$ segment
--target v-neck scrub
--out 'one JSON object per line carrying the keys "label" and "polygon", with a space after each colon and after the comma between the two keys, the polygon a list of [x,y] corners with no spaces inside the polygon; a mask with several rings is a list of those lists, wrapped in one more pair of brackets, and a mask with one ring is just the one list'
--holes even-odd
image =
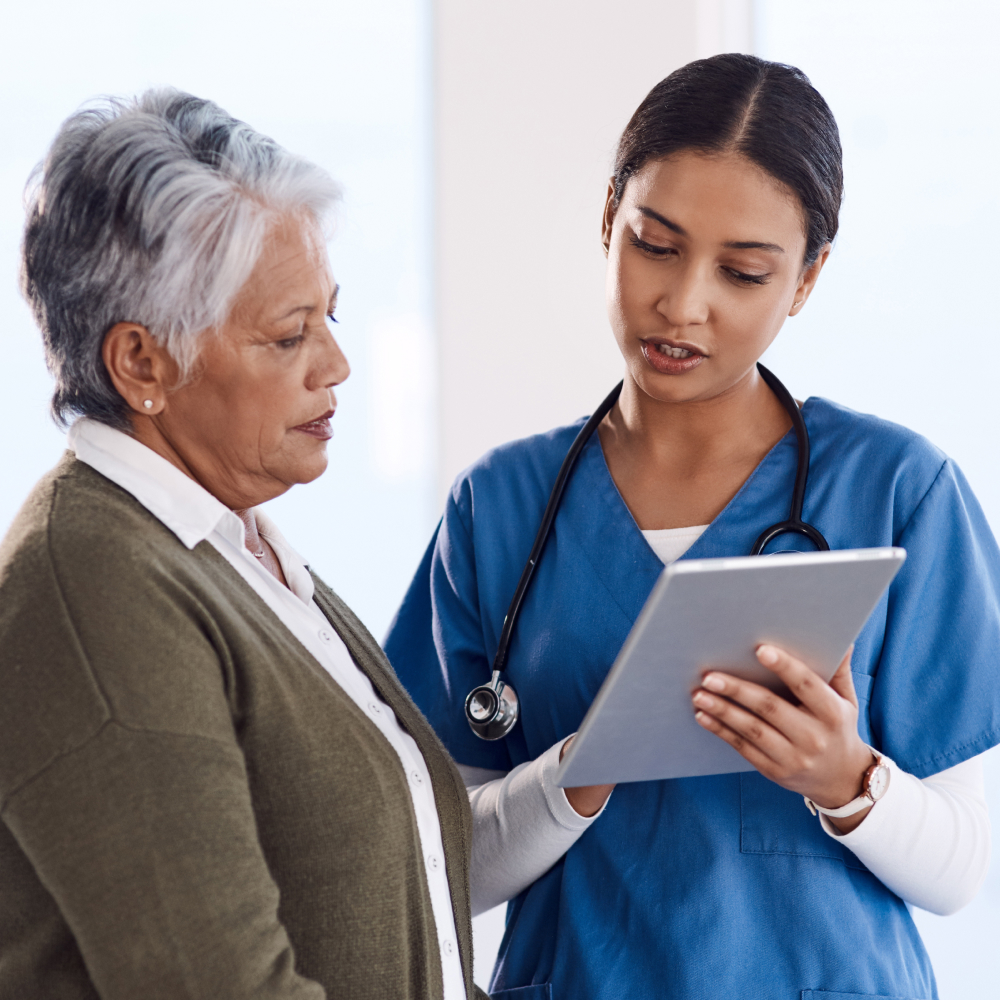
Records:
{"label": "v-neck scrub", "polygon": [[[858,997],[934,998],[938,995],[928,957],[905,905],[805,809],[801,798],[753,772],[618,786],[603,813],[555,866],[512,901],[491,994],[500,1000],[666,996],[694,1000],[797,1000],[813,991]],[[445,513],[388,636],[386,649],[397,673],[454,756],[462,765],[504,771],[535,758],[577,729],[663,567],[616,490],[596,436],[587,445],[571,478],[511,643],[507,673],[521,700],[521,723],[506,739],[490,744],[474,737],[462,712],[466,692],[487,678],[504,617],[561,461],[583,421],[495,449],[459,477],[449,496]],[[920,435],[813,397],[802,407],[813,450],[803,517],[822,531],[833,549],[900,545],[909,558],[858,638],[851,666],[860,703],[859,734],[909,773],[924,778],[968,760],[1000,742],[1000,554],[977,501],[957,466]],[[681,558],[746,555],[763,527],[786,518],[796,464],[796,443],[791,431],[770,451],[729,504]],[[787,536],[776,547],[809,546]]]}

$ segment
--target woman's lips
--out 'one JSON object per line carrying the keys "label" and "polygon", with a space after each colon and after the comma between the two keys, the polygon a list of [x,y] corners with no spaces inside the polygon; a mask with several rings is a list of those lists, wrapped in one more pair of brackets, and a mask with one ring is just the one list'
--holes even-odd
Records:
{"label": "woman's lips", "polygon": [[331,410],[322,416],[314,420],[295,427],[293,429],[307,434],[321,441],[326,441],[332,438],[333,432],[330,421],[335,412]]}
{"label": "woman's lips", "polygon": [[[682,374],[692,370],[705,360],[705,356],[689,345],[677,345],[665,342],[659,343],[648,341],[642,341],[642,351],[647,361],[656,371],[667,374]],[[669,354],[664,352],[670,350]]]}

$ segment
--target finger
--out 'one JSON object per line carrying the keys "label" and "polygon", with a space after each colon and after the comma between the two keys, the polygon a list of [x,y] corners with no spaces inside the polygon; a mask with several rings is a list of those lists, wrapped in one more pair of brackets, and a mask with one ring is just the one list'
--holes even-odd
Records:
{"label": "finger", "polygon": [[766,776],[770,776],[774,769],[774,762],[765,754],[742,736],[726,726],[717,719],[703,711],[696,711],[695,716],[696,722],[705,729],[713,733],[731,746],[760,772]]}
{"label": "finger", "polygon": [[816,673],[801,661],[775,646],[765,644],[757,648],[757,660],[781,679],[800,703],[822,721],[835,726],[840,720],[842,698]]}
{"label": "finger", "polygon": [[786,758],[792,749],[791,743],[786,736],[754,714],[724,698],[717,697],[704,690],[700,689],[693,694],[693,701],[696,709],[710,716],[741,737],[744,742],[754,746],[774,763]]}
{"label": "finger", "polygon": [[847,652],[829,683],[831,688],[841,697],[850,702],[856,709],[859,705],[853,681],[851,670],[851,660],[853,649],[853,644]]}
{"label": "finger", "polygon": [[759,684],[716,671],[705,674],[702,683],[705,688],[743,706],[789,739],[793,743],[806,741],[817,722],[813,715],[793,705],[786,699]]}

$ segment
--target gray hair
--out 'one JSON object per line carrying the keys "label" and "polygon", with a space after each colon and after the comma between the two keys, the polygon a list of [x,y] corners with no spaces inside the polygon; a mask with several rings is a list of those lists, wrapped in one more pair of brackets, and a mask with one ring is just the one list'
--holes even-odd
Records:
{"label": "gray hair", "polygon": [[56,381],[51,412],[63,426],[73,414],[88,416],[127,431],[129,408],[114,387],[101,357],[107,330],[121,321],[142,324],[172,354],[186,378],[197,358],[199,333],[221,325],[261,255],[269,230],[279,216],[303,213],[322,225],[339,196],[339,188],[324,170],[292,154],[212,103],[172,89],[156,89],[132,100],[108,99],[74,114],[62,125],[45,159],[29,180],[20,285],[42,331],[48,365]]}

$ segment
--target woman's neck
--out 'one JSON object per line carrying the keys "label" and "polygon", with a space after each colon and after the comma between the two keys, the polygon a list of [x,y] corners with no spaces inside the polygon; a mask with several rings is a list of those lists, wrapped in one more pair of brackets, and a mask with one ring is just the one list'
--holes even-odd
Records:
{"label": "woman's neck", "polygon": [[709,523],[721,512],[766,454],[791,427],[791,419],[755,369],[735,385],[712,399],[673,403],[651,398],[627,377],[618,403],[598,429],[610,474],[640,527],[644,530],[681,527]]}
{"label": "woman's neck", "polygon": [[263,540],[260,535],[255,515],[253,508],[233,510],[245,527],[245,546],[252,553],[259,556],[263,549]]}
{"label": "woman's neck", "polygon": [[253,508],[233,510],[245,526],[245,547],[260,561],[261,565],[287,587],[287,582],[285,578],[279,561],[273,550],[260,533],[256,517]]}

